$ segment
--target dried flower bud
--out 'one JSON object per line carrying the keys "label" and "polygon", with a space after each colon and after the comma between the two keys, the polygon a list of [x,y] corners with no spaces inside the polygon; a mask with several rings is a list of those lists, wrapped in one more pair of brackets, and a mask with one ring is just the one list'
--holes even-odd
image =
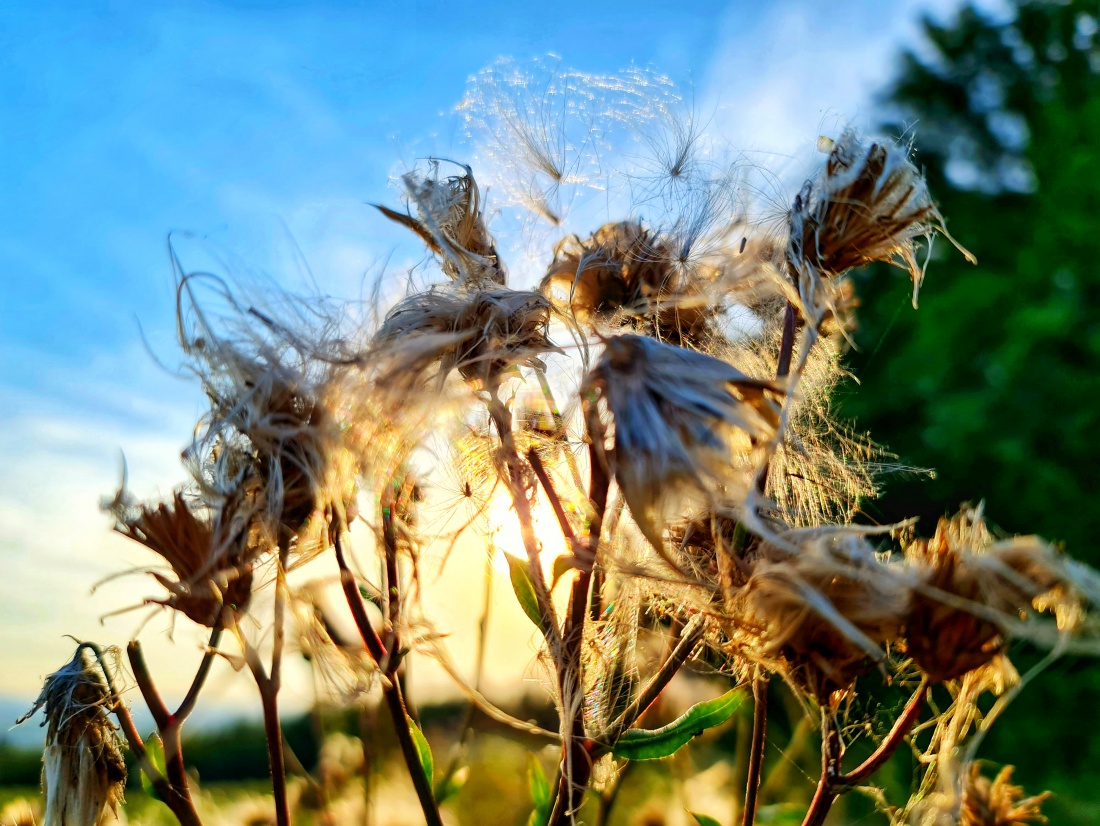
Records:
{"label": "dried flower bud", "polygon": [[224,513],[216,519],[207,513],[197,513],[193,505],[177,490],[171,503],[132,505],[122,491],[109,506],[116,519],[115,530],[154,551],[167,562],[175,576],[174,580],[158,573],[151,574],[170,593],[166,599],[152,601],[174,608],[201,625],[213,627],[225,606],[234,611],[244,611],[251,597],[252,569],[245,556],[247,523],[234,520]]}
{"label": "dried flower bud", "polygon": [[713,496],[720,486],[734,484],[734,429],[747,434],[746,451],[752,442],[772,437],[778,422],[778,400],[783,390],[773,381],[750,378],[725,362],[704,354],[637,335],[622,335],[609,339],[603,354],[581,387],[582,397],[592,400],[598,390],[614,423],[614,475],[635,520],[658,551],[665,553],[658,526],[665,499],[687,487]]}
{"label": "dried flower bud", "polygon": [[639,332],[679,344],[697,340],[705,331],[707,322],[715,313],[714,302],[702,296],[700,279],[678,264],[669,245],[659,236],[649,231],[636,221],[605,224],[591,237],[582,241],[576,235],[565,238],[556,246],[554,259],[540,285],[540,290],[586,323],[618,317],[631,324]]}
{"label": "dried flower bud", "polygon": [[427,292],[410,296],[391,310],[374,340],[375,352],[386,364],[378,385],[406,388],[413,382],[419,381],[427,370],[438,363],[440,380],[456,369],[468,381],[489,385],[520,365],[541,367],[540,354],[558,350],[547,338],[550,303],[538,293],[503,289],[468,292],[434,289]]}
{"label": "dried flower bud", "polygon": [[794,271],[807,317],[819,321],[839,303],[830,294],[831,288],[827,281],[853,268],[875,260],[893,263],[910,272],[914,287],[913,302],[915,308],[924,268],[916,261],[914,238],[942,233],[974,264],[977,260],[950,237],[923,177],[902,147],[882,142],[862,142],[853,130],[846,130],[837,142],[827,141],[829,154],[823,174],[807,182],[795,200],[789,215],[790,236],[786,258]]}
{"label": "dried flower bud", "polygon": [[30,712],[18,721],[23,722],[40,709],[44,709],[47,732],[43,763],[43,784],[45,800],[44,826],[96,826],[118,816],[118,805],[122,802],[127,774],[118,735],[107,714],[114,701],[102,677],[90,660],[87,650],[83,644],[69,663],[46,678],[43,689]]}
{"label": "dried flower bud", "polygon": [[979,764],[970,764],[962,799],[960,826],[1021,826],[1028,823],[1044,823],[1048,820],[1040,811],[1041,805],[1050,795],[1049,791],[1024,799],[1024,788],[1010,784],[1014,766],[1005,766],[992,781],[982,775]]}
{"label": "dried flower bud", "polygon": [[917,590],[907,624],[907,650],[920,668],[936,681],[952,680],[993,660],[1004,647],[1003,628],[986,612],[972,612],[961,606],[946,604],[936,593],[940,592],[1014,619],[1031,610],[1054,608],[1061,617],[1070,617],[1077,602],[1064,582],[1063,572],[1052,548],[1037,537],[1021,537],[995,544],[978,510],[965,508],[955,517],[941,520],[932,539],[916,539],[906,547],[906,556],[918,567],[926,588]]}
{"label": "dried flower bud", "polygon": [[492,283],[504,285],[505,272],[496,250],[494,240],[488,231],[480,204],[480,192],[470,168],[465,166],[466,174],[442,179],[438,178],[438,162],[432,162],[432,174],[423,177],[413,172],[404,175],[403,179],[410,201],[415,203],[419,220],[379,205],[378,209],[389,218],[413,230],[440,259],[443,272],[454,280],[469,285]]}
{"label": "dried flower bud", "polygon": [[752,575],[727,607],[732,628],[729,635],[749,659],[765,662],[779,658],[778,668],[822,705],[833,692],[846,690],[883,655],[881,646],[899,638],[910,600],[910,591],[857,535],[845,535],[840,528],[834,536],[817,537],[802,545],[802,552],[789,557],[762,558],[754,564]]}

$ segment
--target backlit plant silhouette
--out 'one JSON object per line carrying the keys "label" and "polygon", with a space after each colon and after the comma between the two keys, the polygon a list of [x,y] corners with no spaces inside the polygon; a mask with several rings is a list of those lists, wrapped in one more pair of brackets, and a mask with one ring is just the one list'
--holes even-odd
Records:
{"label": "backlit plant silhouette", "polygon": [[[856,522],[862,501],[874,495],[886,454],[830,414],[830,394],[844,375],[838,360],[858,307],[846,273],[871,261],[897,264],[912,278],[914,308],[925,273],[917,241],[942,234],[958,248],[906,147],[847,131],[818,143],[825,160],[774,221],[749,204],[751,168],[725,162],[664,80],[638,71],[604,78],[557,71],[530,74],[506,62],[477,76],[462,107],[476,154],[490,169],[506,215],[531,248],[542,246],[543,274],[525,289],[514,285],[485,213],[486,200],[471,167],[432,161],[402,176],[407,208],[378,207],[425,242],[439,277],[360,326],[332,302],[307,302],[284,314],[237,301],[226,281],[177,266],[179,344],[211,403],[184,458],[189,478],[166,503],[140,503],[123,487],[108,506],[118,529],[164,562],[154,603],[210,630],[209,646],[190,690],[177,710],[164,705],[135,639],[125,649],[135,682],[158,727],[156,742],[140,737],[118,688],[118,665],[90,642],[48,682],[39,701],[49,720],[46,823],[95,823],[117,804],[123,743],[181,824],[199,824],[180,734],[219,653],[245,664],[260,692],[279,825],[291,822],[278,700],[284,649],[292,632],[313,661],[379,689],[428,824],[441,824],[456,767],[433,777],[433,757],[410,711],[400,669],[410,650],[436,657],[442,644],[419,611],[420,564],[446,544],[431,521],[452,505],[437,479],[450,478],[469,512],[450,518],[495,552],[481,519],[494,496],[505,494],[522,543],[507,557],[517,601],[541,635],[547,689],[558,712],[556,780],[532,775],[533,825],[577,823],[597,766],[669,757],[702,731],[723,724],[746,697],[755,704],[742,823],[754,823],[764,750],[769,680],[783,680],[820,732],[821,774],[803,823],[822,824],[838,795],[873,782],[876,773],[904,743],[920,754],[910,800],[884,810],[895,822],[1005,824],[1037,820],[1041,797],[1024,799],[1005,771],[990,782],[975,761],[979,741],[1022,682],[1005,654],[1009,640],[1028,640],[1054,656],[1097,649],[1087,608],[1100,595],[1096,575],[1038,537],[998,537],[969,504],[921,539],[908,523],[876,527]],[[658,730],[645,727],[642,717],[677,673],[697,661],[716,669],[727,688]],[[286,574],[308,565],[319,576],[337,574],[362,646],[337,638],[307,589],[291,593]],[[584,190],[615,179],[631,196],[626,213],[583,234],[554,239]],[[358,569],[350,546],[353,522],[366,524],[375,563]],[[901,709],[863,689],[870,679],[908,692]],[[522,730],[532,731],[465,685],[477,707]],[[532,511],[539,502],[554,514],[557,531],[536,533]],[[844,761],[846,748],[878,731],[860,764]],[[638,642],[657,634],[669,642],[656,662]],[[261,647],[251,615],[271,634]],[[264,587],[274,594],[260,609],[255,594]],[[980,696],[999,698],[983,715]],[[106,715],[120,723],[121,744]]]}

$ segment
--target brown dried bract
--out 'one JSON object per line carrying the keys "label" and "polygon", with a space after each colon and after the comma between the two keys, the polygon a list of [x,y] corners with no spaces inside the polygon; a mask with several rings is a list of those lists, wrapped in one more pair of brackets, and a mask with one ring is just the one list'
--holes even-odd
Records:
{"label": "brown dried bract", "polygon": [[846,130],[837,142],[830,142],[829,158],[820,177],[808,181],[794,201],[788,217],[790,235],[786,258],[793,269],[805,313],[818,322],[842,303],[828,282],[848,270],[873,261],[890,262],[908,271],[913,282],[914,308],[923,276],[923,267],[916,259],[914,239],[940,233],[949,239],[974,264],[976,259],[952,239],[920,173],[901,146],[880,142],[862,142],[853,130]]}
{"label": "brown dried bract", "polygon": [[917,589],[907,624],[907,652],[929,677],[936,681],[952,680],[991,661],[1003,648],[1005,640],[1002,626],[988,613],[968,610],[963,605],[947,604],[939,592],[1013,619],[1039,607],[1071,608],[1072,595],[1063,589],[1058,593],[1065,599],[1041,601],[1058,589],[1061,579],[1053,549],[1034,536],[994,543],[978,511],[964,508],[956,517],[941,520],[932,539],[916,539],[907,546],[905,554],[917,567],[925,587]]}
{"label": "brown dried bract", "polygon": [[114,510],[117,521],[115,528],[118,532],[140,543],[162,557],[172,569],[175,580],[155,572],[151,575],[168,590],[169,596],[162,600],[150,600],[179,611],[197,623],[211,628],[216,624],[224,606],[236,611],[244,611],[251,597],[252,569],[247,557],[248,536],[232,531],[239,526],[230,519],[220,523],[208,514],[197,513],[181,492],[176,492],[171,503],[141,504],[135,508],[117,504]]}
{"label": "brown dried bract", "polygon": [[1050,792],[1024,798],[1024,788],[1010,784],[1014,766],[1005,766],[992,781],[982,775],[979,764],[971,764],[963,792],[959,826],[1022,826],[1029,823],[1044,823],[1048,820],[1040,811],[1041,804],[1050,797]]}

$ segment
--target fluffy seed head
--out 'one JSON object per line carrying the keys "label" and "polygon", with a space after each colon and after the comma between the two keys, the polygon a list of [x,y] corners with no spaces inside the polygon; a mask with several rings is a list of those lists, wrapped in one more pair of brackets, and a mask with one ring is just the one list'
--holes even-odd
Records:
{"label": "fluffy seed head", "polygon": [[1052,609],[1067,622],[1076,615],[1077,602],[1054,550],[1036,537],[1022,537],[995,543],[978,510],[963,508],[957,516],[941,520],[932,539],[916,539],[907,546],[905,554],[917,569],[925,587],[917,589],[907,623],[907,650],[919,667],[935,681],[951,680],[990,662],[1002,650],[1005,640],[1003,629],[986,611],[980,616],[959,606],[946,604],[937,594],[943,593],[1012,619],[1037,609]]}
{"label": "fluffy seed head", "polygon": [[521,365],[541,367],[540,354],[558,350],[547,337],[550,304],[540,293],[503,289],[467,291],[433,290],[406,298],[390,311],[374,340],[374,351],[384,365],[378,384],[382,387],[406,388],[421,381],[432,367],[438,366],[438,377],[441,382],[455,369],[466,381],[490,385]]}
{"label": "fluffy seed head", "polygon": [[43,783],[45,799],[44,826],[99,826],[117,817],[119,804],[123,799],[127,773],[118,735],[108,716],[113,700],[103,679],[91,662],[86,648],[81,646],[72,660],[62,668],[47,677],[42,691],[31,710],[19,722],[26,720],[40,708],[44,710],[47,732],[43,763]]}
{"label": "fluffy seed head", "polygon": [[754,563],[751,575],[729,606],[730,637],[750,659],[773,664],[795,684],[823,705],[832,693],[849,689],[857,677],[883,658],[881,647],[899,638],[911,598],[907,587],[864,542],[839,530],[836,536],[823,536],[802,544],[800,554],[760,559]]}
{"label": "fluffy seed head", "polygon": [[775,382],[751,378],[720,359],[641,336],[625,335],[608,339],[603,354],[582,385],[581,394],[589,403],[589,433],[595,433],[591,417],[596,415],[594,401],[603,400],[614,426],[613,473],[633,516],[657,550],[664,550],[658,525],[665,502],[671,494],[683,493],[686,487],[713,497],[723,485],[734,484],[735,431],[742,433],[740,447],[747,454],[753,442],[772,437],[778,422],[777,400],[783,391]]}
{"label": "fluffy seed head", "polygon": [[[824,139],[830,155],[820,176],[807,182],[793,203],[788,218],[790,234],[787,258],[795,274],[808,317],[820,320],[836,303],[830,296],[829,280],[852,268],[875,260],[893,263],[909,272],[914,285],[913,302],[915,308],[924,268],[917,262],[914,239],[940,233],[949,238],[941,214],[932,199],[924,179],[903,148],[891,143],[861,140],[855,132],[847,129],[835,143]],[[959,247],[968,260],[975,261],[970,253]]]}
{"label": "fluffy seed head", "polygon": [[590,238],[582,240],[575,236],[566,237],[556,246],[554,259],[540,285],[544,294],[553,297],[584,323],[617,319],[644,333],[675,343],[693,342],[703,334],[708,321],[716,310],[702,294],[700,276],[678,266],[672,250],[665,240],[635,220],[605,224]]}
{"label": "fluffy seed head", "polygon": [[438,162],[433,162],[430,175],[422,176],[412,171],[402,177],[411,204],[415,203],[418,219],[377,204],[383,214],[415,232],[440,259],[442,269],[451,279],[468,285],[505,283],[505,272],[486,224],[480,203],[480,191],[470,168],[464,166],[465,174],[443,178],[438,175]]}

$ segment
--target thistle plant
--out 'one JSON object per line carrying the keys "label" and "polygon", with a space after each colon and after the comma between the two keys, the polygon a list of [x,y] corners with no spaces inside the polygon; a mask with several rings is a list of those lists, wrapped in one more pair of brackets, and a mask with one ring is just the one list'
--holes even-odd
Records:
{"label": "thistle plant", "polygon": [[[495,553],[485,514],[498,491],[506,498],[520,541],[507,558],[517,603],[539,632],[546,689],[558,715],[556,732],[513,718],[473,685],[461,684],[474,710],[558,744],[557,777],[532,776],[534,826],[606,821],[616,795],[604,790],[598,812],[586,806],[593,780],[635,762],[670,757],[703,731],[723,724],[750,695],[755,708],[740,808],[743,826],[754,824],[761,785],[770,682],[780,680],[819,737],[821,774],[802,823],[822,825],[840,795],[874,783],[877,772],[904,745],[919,757],[910,799],[881,806],[894,823],[1021,823],[1039,820],[1042,795],[1024,798],[1005,768],[990,782],[976,756],[986,731],[1024,682],[1008,660],[1010,641],[1025,640],[1053,656],[1099,650],[1090,608],[1100,596],[1100,577],[1039,537],[1000,537],[969,504],[922,539],[910,523],[880,526],[858,522],[862,503],[876,494],[887,453],[832,415],[829,400],[843,373],[840,357],[859,307],[847,274],[870,261],[895,264],[911,275],[914,307],[926,269],[917,240],[950,235],[908,147],[849,131],[817,143],[825,159],[792,199],[779,229],[742,202],[738,171],[719,156],[663,80],[637,71],[613,78],[560,73],[541,86],[507,63],[477,77],[463,106],[473,142],[505,196],[501,210],[528,210],[519,231],[533,245],[569,221],[567,190],[618,176],[635,199],[623,213],[545,246],[541,271],[524,288],[502,258],[472,164],[447,175],[438,160],[401,178],[407,208],[377,207],[424,242],[441,280],[406,296],[364,325],[339,306],[302,300],[287,316],[238,301],[226,281],[177,269],[179,344],[211,403],[184,458],[189,479],[164,503],[140,503],[124,488],[106,505],[119,530],[168,564],[149,603],[211,631],[192,689],[174,713],[161,700],[135,639],[126,650],[133,677],[164,741],[165,767],[158,769],[134,727],[107,660],[84,661],[89,645],[46,683],[48,811],[76,795],[88,824],[117,799],[117,743],[105,714],[114,714],[144,773],[182,824],[197,824],[180,731],[218,654],[246,663],[262,702],[278,824],[291,822],[278,702],[285,643],[292,633],[315,668],[353,674],[342,694],[380,693],[427,824],[441,824],[460,772],[461,750],[441,776],[410,705],[401,666],[412,654],[447,661],[446,647],[419,606],[424,564],[457,564],[436,517],[447,507],[445,476],[469,509],[458,525]],[[646,715],[676,675],[706,663],[715,693],[664,727],[650,728]],[[359,640],[342,639],[318,588],[290,589],[286,574],[305,568],[337,580]],[[639,167],[615,172],[601,166],[631,140],[651,155]],[[89,740],[92,758],[55,767],[57,743]],[[882,728],[884,714],[892,719],[861,764],[844,759],[854,742]],[[871,680],[907,693],[900,710],[867,687]],[[353,549],[352,524],[361,522],[373,547]],[[537,506],[549,507],[556,525],[535,527]],[[668,637],[662,656],[647,656],[645,641]],[[485,664],[484,610],[478,670]]]}

